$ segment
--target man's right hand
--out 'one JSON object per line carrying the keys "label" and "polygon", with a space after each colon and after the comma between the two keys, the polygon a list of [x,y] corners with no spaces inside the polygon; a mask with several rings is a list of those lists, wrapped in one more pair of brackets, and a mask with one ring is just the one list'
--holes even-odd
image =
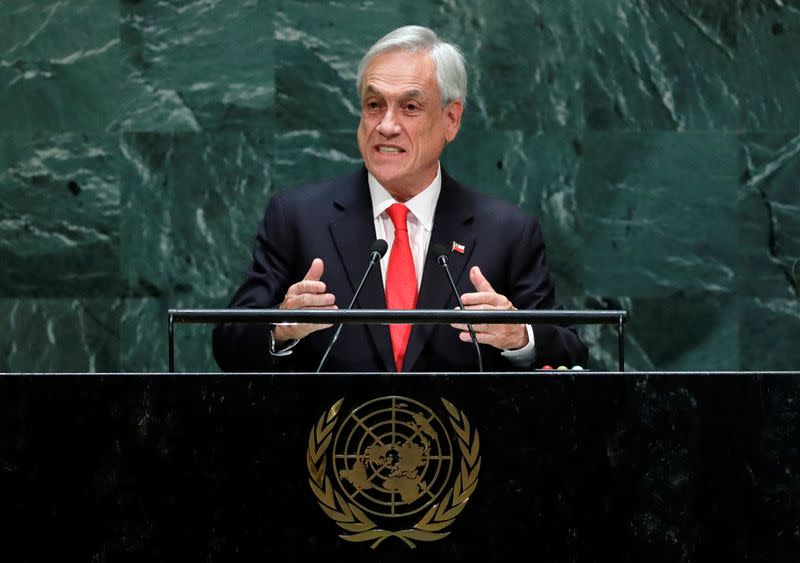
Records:
{"label": "man's right hand", "polygon": [[[315,258],[303,279],[289,287],[285,297],[279,308],[284,309],[337,309],[334,295],[326,292],[326,286],[324,282],[320,281],[324,270],[324,265],[321,259]],[[300,339],[315,331],[321,330],[333,326],[330,324],[289,323],[291,324],[277,324],[273,332],[273,338],[277,344],[294,339]]]}

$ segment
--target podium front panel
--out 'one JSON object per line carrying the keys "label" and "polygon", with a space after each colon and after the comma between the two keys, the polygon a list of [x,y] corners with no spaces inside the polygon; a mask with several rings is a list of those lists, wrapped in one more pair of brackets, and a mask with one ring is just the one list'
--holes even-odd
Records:
{"label": "podium front panel", "polygon": [[338,561],[460,561],[464,560],[621,561],[796,561],[800,555],[800,373],[605,373],[541,372],[534,374],[3,374],[0,378],[0,506],[4,561],[75,559],[87,561],[268,561],[293,555],[329,556]]}

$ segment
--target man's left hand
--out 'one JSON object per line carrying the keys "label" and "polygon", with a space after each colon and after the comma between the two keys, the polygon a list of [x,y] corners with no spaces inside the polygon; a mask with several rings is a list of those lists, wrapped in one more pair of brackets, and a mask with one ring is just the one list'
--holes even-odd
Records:
{"label": "man's left hand", "polygon": [[[502,350],[514,350],[524,347],[528,342],[528,335],[524,324],[473,324],[473,329],[479,343],[493,346]],[[517,310],[507,297],[496,292],[477,266],[470,268],[470,280],[477,291],[473,293],[465,293],[460,297],[466,310],[483,309],[508,310]],[[451,326],[461,331],[459,335],[460,341],[471,342],[471,337],[465,324],[452,324]]]}

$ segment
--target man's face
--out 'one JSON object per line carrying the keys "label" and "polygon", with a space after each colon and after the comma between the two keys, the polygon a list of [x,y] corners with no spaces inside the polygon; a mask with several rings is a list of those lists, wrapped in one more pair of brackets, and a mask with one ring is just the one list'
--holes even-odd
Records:
{"label": "man's face", "polygon": [[440,96],[433,63],[427,54],[397,51],[377,55],[364,70],[361,98],[361,118],[357,136],[359,148],[367,168],[396,199],[404,201],[424,190],[433,180],[437,171],[437,162],[446,143],[454,139],[458,131],[463,107],[459,100],[441,109]]}

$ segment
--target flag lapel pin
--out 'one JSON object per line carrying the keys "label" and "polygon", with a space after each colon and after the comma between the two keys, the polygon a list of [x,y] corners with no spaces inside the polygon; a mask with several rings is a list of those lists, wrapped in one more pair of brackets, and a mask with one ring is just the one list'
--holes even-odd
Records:
{"label": "flag lapel pin", "polygon": [[464,254],[465,250],[465,246],[455,241],[454,240],[451,244],[451,250],[452,252],[456,252],[462,254]]}

